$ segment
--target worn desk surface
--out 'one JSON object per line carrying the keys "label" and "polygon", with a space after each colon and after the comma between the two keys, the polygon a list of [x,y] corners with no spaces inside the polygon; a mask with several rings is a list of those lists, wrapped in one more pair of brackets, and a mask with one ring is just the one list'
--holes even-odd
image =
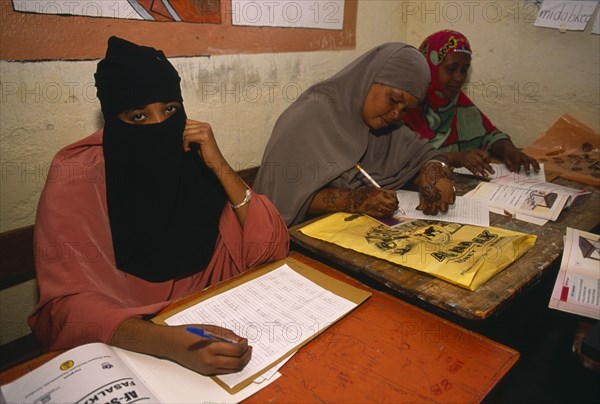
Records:
{"label": "worn desk surface", "polygon": [[[535,235],[537,239],[535,246],[516,262],[494,277],[475,291],[469,291],[424,273],[369,256],[329,243],[306,236],[299,231],[303,224],[291,228],[290,232],[293,243],[326,262],[342,268],[348,272],[367,277],[401,297],[413,302],[418,302],[426,308],[434,308],[466,320],[483,320],[493,315],[536,282],[544,273],[548,266],[562,254],[565,228],[571,227],[587,231],[600,224],[600,189],[558,178],[555,183],[579,189],[585,189],[592,192],[591,196],[562,212],[557,222],[549,222],[543,226],[539,226],[496,214],[490,213],[490,225]],[[456,175],[457,194],[461,195],[476,186],[477,180]]]}
{"label": "worn desk surface", "polygon": [[[515,363],[520,355],[513,350],[382,292],[371,290],[354,279],[321,263],[296,253],[290,253],[291,261],[312,267],[325,274],[371,292],[371,297],[300,350],[280,369],[281,377],[248,399],[250,403],[276,402],[480,402]],[[48,361],[54,354],[46,355],[0,374],[0,384],[7,383]]]}

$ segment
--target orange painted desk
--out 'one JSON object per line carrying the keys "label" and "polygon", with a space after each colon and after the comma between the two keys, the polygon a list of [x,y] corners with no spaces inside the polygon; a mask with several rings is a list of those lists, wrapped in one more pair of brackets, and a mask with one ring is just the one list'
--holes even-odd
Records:
{"label": "orange painted desk", "polygon": [[[535,235],[537,239],[535,246],[517,261],[476,290],[470,291],[424,273],[313,238],[306,236],[299,231],[303,224],[291,228],[290,233],[293,245],[323,260],[345,270],[371,279],[409,302],[418,303],[429,309],[434,309],[467,320],[483,320],[493,315],[538,281],[552,262],[561,256],[563,248],[563,237],[568,226],[588,232],[600,223],[600,189],[595,187],[557,178],[554,183],[593,192],[590,196],[572,207],[562,212],[558,220],[539,226],[492,213],[490,215],[490,225]],[[457,194],[461,195],[475,186],[477,181],[456,175]]]}
{"label": "orange painted desk", "polygon": [[[381,292],[371,290],[350,277],[297,253],[292,253],[289,259],[308,265],[330,276],[370,291],[373,296],[297,352],[280,370],[281,376],[270,385],[248,399],[247,403],[285,402],[479,402],[517,361],[519,354],[515,351]],[[0,374],[0,382],[5,383],[44,363],[43,357]]]}

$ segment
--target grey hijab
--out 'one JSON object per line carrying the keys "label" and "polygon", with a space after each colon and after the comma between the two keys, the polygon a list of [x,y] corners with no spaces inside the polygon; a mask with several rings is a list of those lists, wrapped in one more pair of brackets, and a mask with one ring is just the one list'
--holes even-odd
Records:
{"label": "grey hijab", "polygon": [[306,219],[306,214],[316,192],[326,186],[342,188],[356,188],[370,185],[353,165],[358,162],[383,188],[398,189],[412,179],[419,171],[423,163],[434,158],[443,158],[439,152],[404,125],[373,133],[362,119],[363,102],[372,84],[380,83],[404,90],[423,100],[430,81],[429,68],[423,56],[414,47],[401,43],[387,43],[370,50],[329,79],[311,86],[279,117],[265,151],[259,172],[253,186],[257,192],[267,195],[277,208],[288,225],[296,224]]}

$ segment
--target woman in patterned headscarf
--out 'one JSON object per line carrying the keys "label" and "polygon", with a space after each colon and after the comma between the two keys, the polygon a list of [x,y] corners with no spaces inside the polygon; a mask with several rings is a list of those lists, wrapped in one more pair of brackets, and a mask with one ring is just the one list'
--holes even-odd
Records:
{"label": "woman in patterned headscarf", "polygon": [[511,171],[518,171],[522,165],[528,173],[532,166],[536,172],[540,169],[536,160],[526,155],[516,148],[507,134],[497,129],[491,122],[473,103],[461,89],[466,80],[471,63],[472,53],[470,45],[466,37],[457,31],[445,30],[433,34],[424,40],[419,49],[426,58],[431,72],[431,84],[427,92],[424,104],[409,112],[405,118],[406,124],[420,134],[421,138],[428,139],[433,146],[444,152],[453,167],[465,167],[477,175],[486,176],[494,171],[490,165],[490,155],[503,161]]}

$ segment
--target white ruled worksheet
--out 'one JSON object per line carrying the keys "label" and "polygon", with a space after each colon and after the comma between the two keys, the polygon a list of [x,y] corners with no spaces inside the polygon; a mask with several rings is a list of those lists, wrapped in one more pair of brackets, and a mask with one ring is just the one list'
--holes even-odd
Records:
{"label": "white ruled worksheet", "polygon": [[321,287],[284,264],[284,265],[266,274],[197,304],[176,314],[164,321],[169,325],[198,324],[211,324],[230,329],[240,336],[246,337],[253,348],[252,359],[241,372],[217,377],[226,384],[232,387],[259,372],[354,308],[356,304]]}
{"label": "white ruled worksheet", "polygon": [[399,202],[400,210],[396,212],[395,217],[399,219],[405,218],[410,219],[433,220],[489,227],[489,210],[488,201],[484,199],[457,196],[454,204],[450,205],[447,213],[439,213],[434,216],[426,215],[421,211],[416,209],[419,204],[419,193],[417,192],[402,190],[395,191]]}

